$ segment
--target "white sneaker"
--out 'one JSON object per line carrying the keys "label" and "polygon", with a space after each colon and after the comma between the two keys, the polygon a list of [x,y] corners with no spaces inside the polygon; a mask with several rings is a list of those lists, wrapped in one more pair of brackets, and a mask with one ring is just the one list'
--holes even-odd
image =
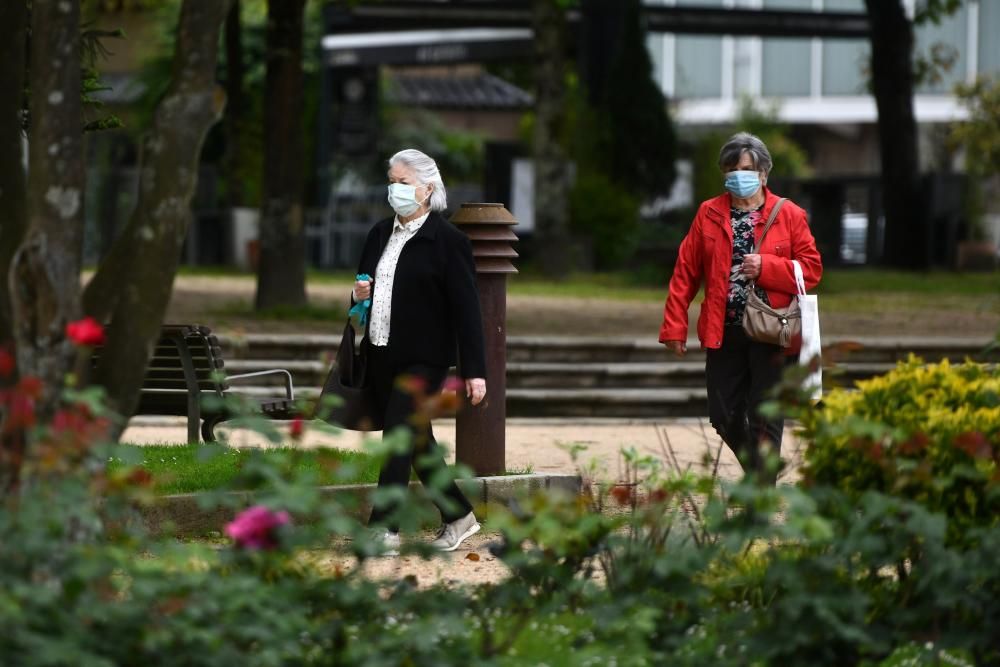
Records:
{"label": "white sneaker", "polygon": [[442,551],[449,552],[456,550],[465,539],[478,532],[482,528],[471,511],[469,514],[453,522],[445,524],[441,527],[435,539],[431,542],[431,546]]}
{"label": "white sneaker", "polygon": [[376,556],[398,556],[401,542],[399,534],[383,529],[374,529],[372,533],[372,540],[376,548]]}

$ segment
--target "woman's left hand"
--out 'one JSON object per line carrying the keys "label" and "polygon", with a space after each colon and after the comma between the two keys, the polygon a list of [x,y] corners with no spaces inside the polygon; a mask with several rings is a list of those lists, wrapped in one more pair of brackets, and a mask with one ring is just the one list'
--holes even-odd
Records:
{"label": "woman's left hand", "polygon": [[751,280],[755,280],[759,278],[761,272],[762,262],[760,254],[746,254],[743,259],[742,270],[744,276]]}
{"label": "woman's left hand", "polygon": [[469,398],[472,405],[477,405],[482,401],[486,394],[486,381],[482,378],[471,378],[465,380],[466,395]]}

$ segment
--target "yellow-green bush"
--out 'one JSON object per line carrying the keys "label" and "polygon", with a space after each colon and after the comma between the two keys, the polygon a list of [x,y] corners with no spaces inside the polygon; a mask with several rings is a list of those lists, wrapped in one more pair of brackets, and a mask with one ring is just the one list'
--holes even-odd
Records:
{"label": "yellow-green bush", "polygon": [[950,517],[949,535],[959,539],[970,526],[998,523],[1000,508],[1000,368],[968,361],[956,366],[946,361],[929,365],[912,356],[888,374],[857,383],[857,390],[838,390],[828,393],[823,407],[803,416],[803,433],[809,444],[805,454],[804,478],[807,484],[830,484],[854,495],[873,490],[913,499]]}

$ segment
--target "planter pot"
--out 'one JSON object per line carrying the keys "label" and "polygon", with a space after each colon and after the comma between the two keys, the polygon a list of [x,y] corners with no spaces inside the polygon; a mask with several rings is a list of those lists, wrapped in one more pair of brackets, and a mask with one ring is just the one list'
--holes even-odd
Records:
{"label": "planter pot", "polygon": [[996,270],[998,265],[998,251],[997,244],[992,241],[962,241],[957,244],[957,251],[956,268],[960,271],[989,271]]}

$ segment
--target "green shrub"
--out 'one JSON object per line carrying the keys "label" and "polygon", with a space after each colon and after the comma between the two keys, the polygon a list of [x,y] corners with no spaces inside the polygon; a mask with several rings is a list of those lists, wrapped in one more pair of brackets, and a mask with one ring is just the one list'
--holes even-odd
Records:
{"label": "green shrub", "polygon": [[856,391],[836,390],[827,394],[824,407],[803,416],[804,434],[810,444],[805,453],[804,477],[808,484],[830,484],[854,496],[872,490],[911,499],[950,518],[950,538],[959,538],[971,525],[996,525],[1000,512],[1000,368],[969,362],[954,366],[947,361],[929,365],[912,356],[888,374],[858,383]]}
{"label": "green shrub", "polygon": [[570,209],[571,223],[574,230],[584,233],[592,240],[596,265],[598,269],[616,268],[622,266],[635,250],[636,234],[639,223],[639,201],[600,172],[588,170],[579,174],[570,193]]}
{"label": "green shrub", "polygon": [[[909,498],[872,491],[841,491],[820,484],[761,488],[750,479],[729,485],[688,473],[665,440],[671,471],[651,456],[625,449],[624,476],[611,488],[586,486],[583,496],[544,494],[490,509],[487,525],[504,539],[489,548],[506,566],[510,576],[482,586],[430,585],[415,579],[373,581],[360,566],[330,562],[332,535],[360,562],[375,552],[370,533],[353,518],[355,507],[320,495],[315,473],[268,456],[247,458],[237,478],[253,482],[255,505],[226,526],[226,541],[183,541],[147,532],[134,515],[134,503],[153,502],[151,472],[141,467],[104,465],[111,457],[137,459],[137,451],[103,442],[100,392],[66,391],[67,406],[29,432],[32,459],[17,493],[0,497],[0,655],[4,665],[343,665],[371,667],[390,665],[622,665],[809,665],[1000,664],[996,627],[1000,622],[1000,525],[986,520],[968,528],[963,544],[948,541],[948,517]],[[944,434],[943,445],[923,444],[922,453],[942,450],[955,461],[938,463],[943,479],[990,473],[979,447],[946,447],[973,424],[996,446],[996,374],[972,364],[923,368],[913,360],[859,395],[865,408],[844,409],[853,396],[835,394],[811,427],[824,438],[837,425],[891,447],[906,429],[883,423],[889,413],[912,429]],[[6,435],[37,420],[28,396],[39,384],[29,377],[0,395]],[[201,508],[236,511],[245,500],[226,493],[200,493]],[[418,505],[406,503],[399,510],[404,530],[421,524]],[[384,456],[406,444],[403,433],[371,447]],[[246,425],[280,441],[270,422],[244,417]],[[403,544],[407,554],[430,556],[430,549]],[[840,423],[826,412],[844,410]]]}

